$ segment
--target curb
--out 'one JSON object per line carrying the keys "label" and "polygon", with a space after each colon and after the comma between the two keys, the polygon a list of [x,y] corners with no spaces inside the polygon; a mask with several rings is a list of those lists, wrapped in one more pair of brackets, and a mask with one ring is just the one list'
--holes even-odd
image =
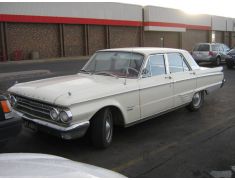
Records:
{"label": "curb", "polygon": [[27,77],[29,77],[33,75],[34,76],[38,76],[52,74],[49,70],[35,70],[31,71],[26,71],[16,72],[4,73],[0,73],[0,81],[7,80],[15,79],[17,76],[17,79],[21,79]]}

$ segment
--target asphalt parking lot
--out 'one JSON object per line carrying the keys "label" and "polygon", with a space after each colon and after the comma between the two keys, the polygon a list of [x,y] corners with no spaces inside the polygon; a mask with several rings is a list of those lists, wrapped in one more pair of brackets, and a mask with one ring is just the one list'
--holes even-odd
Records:
{"label": "asphalt parking lot", "polygon": [[[11,141],[4,147],[0,149],[0,153],[21,152],[40,153],[44,153],[56,155],[102,167],[119,172],[129,177],[177,177],[181,178],[186,177],[211,177],[211,171],[222,171],[226,170],[231,171],[231,167],[235,165],[235,144],[234,140],[235,134],[235,100],[234,96],[235,88],[235,70],[228,70],[224,65],[224,71],[227,82],[223,88],[205,97],[205,102],[201,109],[196,112],[189,112],[185,107],[148,121],[125,129],[121,128],[115,128],[113,143],[110,148],[103,150],[94,149],[86,138],[70,141],[65,141],[46,134],[38,133],[33,132],[27,129],[23,129],[19,136]],[[0,64],[0,73],[8,73],[8,76],[4,76],[0,77],[0,91],[4,91],[16,81],[20,82],[62,75],[74,74],[81,68],[85,61],[73,60],[69,61],[38,63],[16,64]]]}

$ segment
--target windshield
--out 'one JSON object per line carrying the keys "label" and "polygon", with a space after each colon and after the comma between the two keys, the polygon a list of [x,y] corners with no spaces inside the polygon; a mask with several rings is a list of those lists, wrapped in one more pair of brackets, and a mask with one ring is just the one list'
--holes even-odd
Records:
{"label": "windshield", "polygon": [[88,62],[81,71],[81,72],[86,73],[88,73],[100,75],[110,75],[120,77],[122,77],[137,78],[143,62],[144,56],[140,54],[131,52],[111,52],[107,51],[105,52],[97,52]]}

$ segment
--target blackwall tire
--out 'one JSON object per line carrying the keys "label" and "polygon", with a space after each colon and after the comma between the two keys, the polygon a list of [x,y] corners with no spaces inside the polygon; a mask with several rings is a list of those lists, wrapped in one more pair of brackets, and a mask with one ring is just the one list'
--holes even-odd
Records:
{"label": "blackwall tire", "polygon": [[111,111],[109,108],[105,108],[99,112],[95,116],[91,121],[90,134],[91,132],[91,141],[93,145],[97,148],[103,149],[109,147],[112,141],[113,135],[113,116]]}
{"label": "blackwall tire", "polygon": [[195,93],[191,102],[187,107],[190,111],[195,111],[199,110],[202,105],[203,105],[204,99],[204,93],[202,90],[201,92],[197,92]]}
{"label": "blackwall tire", "polygon": [[217,57],[215,63],[216,66],[219,66],[221,63],[221,58],[219,57]]}

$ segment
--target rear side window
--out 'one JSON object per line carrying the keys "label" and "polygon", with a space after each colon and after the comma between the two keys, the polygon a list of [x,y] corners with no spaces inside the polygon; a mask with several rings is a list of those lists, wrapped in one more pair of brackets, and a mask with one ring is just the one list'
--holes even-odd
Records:
{"label": "rear side window", "polygon": [[177,53],[169,53],[168,56],[169,67],[170,73],[174,73],[179,72],[189,71],[189,68],[185,62],[185,60],[183,56],[181,54]]}
{"label": "rear side window", "polygon": [[201,45],[196,45],[194,49],[194,51],[209,51],[210,49],[210,48],[209,44],[199,44]]}

